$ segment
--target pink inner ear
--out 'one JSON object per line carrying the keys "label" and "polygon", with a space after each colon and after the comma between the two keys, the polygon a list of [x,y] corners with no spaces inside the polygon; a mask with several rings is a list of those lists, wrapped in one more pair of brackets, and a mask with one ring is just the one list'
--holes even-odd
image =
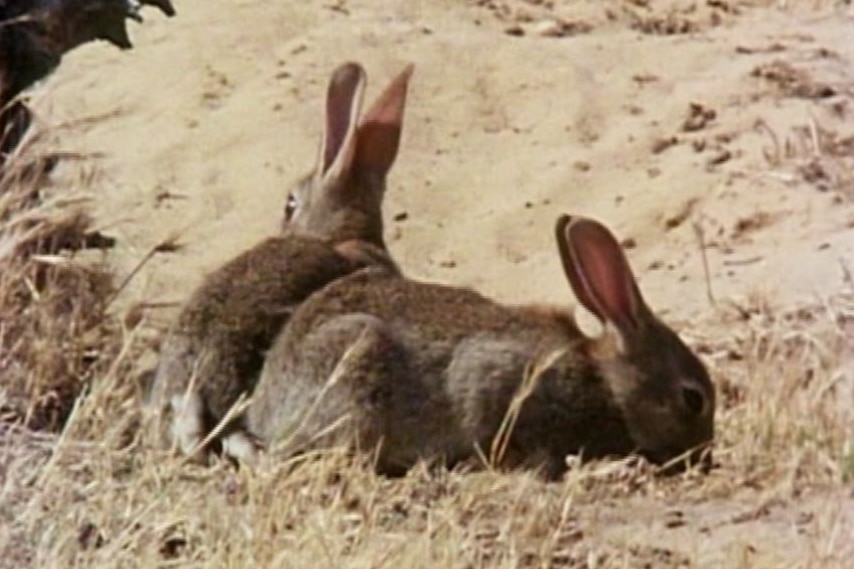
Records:
{"label": "pink inner ear", "polygon": [[627,261],[618,243],[611,233],[602,225],[592,220],[578,218],[567,226],[569,246],[576,264],[576,269],[592,301],[600,310],[605,319],[613,323],[621,332],[626,333],[637,328],[643,302]]}
{"label": "pink inner ear", "polygon": [[331,111],[328,106],[327,130],[325,142],[325,149],[323,163],[323,173],[327,172],[337,156],[346,137],[346,132],[347,124],[345,120]]}
{"label": "pink inner ear", "polygon": [[344,150],[348,142],[349,135],[354,131],[360,102],[360,88],[364,80],[362,68],[351,62],[338,68],[331,78],[327,95],[326,110],[326,130],[324,134],[322,173],[327,173],[335,161]]}
{"label": "pink inner ear", "polygon": [[357,163],[366,169],[382,176],[386,174],[393,164],[399,147],[409,79],[415,67],[410,64],[395,78],[378,98],[363,118],[358,131]]}
{"label": "pink inner ear", "polygon": [[379,123],[396,124],[400,127],[404,111],[409,81],[414,70],[414,64],[409,64],[386,88],[364,116],[362,123],[374,122]]}
{"label": "pink inner ear", "polygon": [[626,292],[627,288],[624,281],[619,274],[615,272],[610,260],[606,260],[601,256],[593,254],[589,251],[582,251],[577,255],[582,259],[581,263],[584,267],[583,275],[590,289],[608,318],[618,324],[623,320],[631,321],[631,316],[634,312],[634,306],[630,297]]}
{"label": "pink inner ear", "polygon": [[563,215],[558,218],[555,229],[557,243],[562,264],[565,274],[577,299],[584,307],[595,315],[603,323],[606,319],[606,315],[596,299],[591,293],[589,284],[580,271],[578,262],[572,248],[570,239],[569,226],[575,219],[567,215]]}
{"label": "pink inner ear", "polygon": [[366,123],[359,128],[356,162],[367,171],[373,172],[381,176],[385,176],[393,165],[399,146],[401,135],[401,126],[377,123]]}

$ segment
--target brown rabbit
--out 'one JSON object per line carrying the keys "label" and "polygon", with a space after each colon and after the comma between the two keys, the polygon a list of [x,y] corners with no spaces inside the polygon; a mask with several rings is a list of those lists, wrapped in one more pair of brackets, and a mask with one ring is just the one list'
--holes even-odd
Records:
{"label": "brown rabbit", "polygon": [[608,228],[589,218],[562,216],[557,223],[557,239],[565,273],[579,301],[605,324],[603,337],[592,340],[582,335],[570,314],[554,307],[505,307],[470,290],[408,280],[387,270],[366,269],[337,281],[311,298],[298,309],[271,349],[248,413],[249,430],[266,442],[284,445],[286,453],[343,442],[376,453],[378,471],[393,474],[404,472],[418,459],[438,460],[450,465],[482,454],[495,465],[539,467],[550,478],[564,472],[566,455],[579,453],[588,458],[639,452],[658,464],[682,457],[709,457],[716,395],[704,366],[671,329],[658,320],[645,303],[623,252]]}
{"label": "brown rabbit", "polygon": [[[266,239],[207,276],[189,300],[164,341],[151,395],[156,411],[172,410],[172,438],[186,455],[192,453],[211,429],[219,423],[242,394],[251,394],[270,344],[297,304],[328,283],[366,265],[381,264],[393,272],[398,271],[386,252],[381,211],[386,175],[395,160],[399,144],[408,83],[412,70],[411,65],[395,78],[359,122],[359,112],[366,79],[362,67],[349,62],[337,68],[330,79],[326,101],[326,121],[317,166],[288,196],[282,235]],[[251,458],[254,446],[237,420],[228,425],[221,440],[225,453],[244,460]],[[162,423],[154,428],[162,436]]]}

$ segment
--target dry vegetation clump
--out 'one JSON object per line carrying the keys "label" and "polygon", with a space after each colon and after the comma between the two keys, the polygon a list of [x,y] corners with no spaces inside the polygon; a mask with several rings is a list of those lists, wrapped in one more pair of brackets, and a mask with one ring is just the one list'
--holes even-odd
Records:
{"label": "dry vegetation clump", "polygon": [[814,305],[784,309],[773,307],[767,300],[757,297],[737,309],[736,333],[720,344],[719,383],[723,422],[721,445],[729,455],[725,460],[730,462],[744,484],[755,484],[765,487],[778,483],[791,497],[810,486],[844,484],[854,481],[854,341],[854,294],[853,290]]}
{"label": "dry vegetation clump", "polygon": [[[832,192],[837,202],[850,202],[854,197],[854,135],[839,132],[812,119],[808,124],[796,125],[787,132],[779,133],[763,120],[758,120],[755,125],[756,131],[764,134],[770,142],[762,150],[765,161],[774,169],[775,175],[786,181],[797,181],[802,180],[823,192]],[[835,110],[840,113],[846,112],[842,106]]]}
{"label": "dry vegetation clump", "polygon": [[0,177],[0,330],[0,419],[2,423],[22,423],[30,428],[56,430],[62,427],[78,396],[87,386],[115,350],[109,335],[105,334],[110,325],[106,314],[107,301],[113,291],[112,276],[106,268],[73,262],[72,253],[99,238],[91,229],[92,221],[85,210],[85,199],[60,192],[46,191],[44,173],[53,159],[38,150],[38,144],[30,144],[5,164]]}

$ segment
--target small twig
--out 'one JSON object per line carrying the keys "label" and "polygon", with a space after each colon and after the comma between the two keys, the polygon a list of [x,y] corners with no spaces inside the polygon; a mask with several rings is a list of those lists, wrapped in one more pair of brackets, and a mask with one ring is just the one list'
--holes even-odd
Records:
{"label": "small twig", "polygon": [[178,248],[177,242],[178,238],[178,234],[173,234],[163,241],[151,248],[123,280],[106,302],[104,306],[109,307],[123,291],[144,266],[159,252],[171,252]]}
{"label": "small twig", "polygon": [[854,275],[845,260],[840,258],[840,264],[843,275],[843,281],[848,288],[854,293]]}
{"label": "small twig", "polygon": [[820,159],[822,152],[821,153],[820,135],[819,130],[815,119],[811,117],[809,123],[809,130],[813,147],[813,156]]}
{"label": "small twig", "polygon": [[[196,387],[199,376],[199,370],[202,366],[207,364],[211,352],[204,352],[201,356],[195,359],[189,381],[182,397],[182,412],[186,412],[190,399],[196,391]],[[181,460],[182,463],[190,463],[198,453],[203,449],[208,448],[207,446],[214,437],[209,433],[207,437],[200,441],[192,448],[190,452],[186,453]],[[222,421],[214,428],[215,432],[223,423]],[[242,393],[237,403],[239,403],[244,395]],[[178,420],[178,412],[174,420]]]}
{"label": "small twig", "polygon": [[501,464],[504,458],[523,405],[533,392],[543,374],[561,357],[565,354],[565,350],[556,350],[530,362],[525,370],[522,382],[514,395],[491,444],[489,462],[490,466],[497,466]]}
{"label": "small twig", "polygon": [[16,17],[0,20],[0,28],[4,28],[18,24],[31,22],[38,21],[33,15],[29,13],[24,14]]}
{"label": "small twig", "polygon": [[97,114],[92,114],[79,118],[52,125],[52,127],[55,131],[89,126],[114,118],[119,117],[126,111],[120,107],[117,107],[110,111]]}
{"label": "small twig", "polygon": [[754,125],[754,129],[758,132],[767,134],[771,139],[773,146],[773,150],[769,151],[767,148],[763,148],[762,151],[764,158],[773,166],[778,166],[782,163],[782,158],[779,139],[776,133],[768,124],[764,119],[758,119]]}
{"label": "small twig", "polygon": [[251,405],[252,399],[245,394],[247,393],[241,393],[238,399],[228,410],[224,416],[217,424],[196,446],[185,458],[185,462],[190,462],[194,457],[198,453],[203,449],[209,448],[210,444],[221,435],[224,430]]}
{"label": "small twig", "polygon": [[754,256],[742,259],[734,259],[724,260],[723,263],[724,266],[744,266],[754,264],[763,260],[764,256],[759,255]]}
{"label": "small twig", "polygon": [[717,309],[717,304],[712,290],[711,277],[706,249],[704,229],[699,221],[696,220],[691,223],[697,240],[702,261],[704,273],[707,297],[712,307]]}
{"label": "small twig", "polygon": [[[363,354],[366,344],[370,342],[367,325],[339,359],[320,392],[295,428],[281,446],[288,448],[292,446],[294,440],[298,438],[318,410],[325,396],[349,371],[353,360]],[[325,427],[314,433],[305,446],[310,446],[316,441],[336,430],[345,422],[350,419],[350,414],[346,413]]]}

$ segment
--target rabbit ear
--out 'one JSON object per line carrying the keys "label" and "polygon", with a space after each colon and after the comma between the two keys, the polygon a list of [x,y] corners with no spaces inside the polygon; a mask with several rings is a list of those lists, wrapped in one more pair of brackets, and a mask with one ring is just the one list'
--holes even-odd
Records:
{"label": "rabbit ear", "polygon": [[325,128],[321,144],[316,173],[322,180],[338,178],[349,169],[355,155],[356,143],[357,122],[360,111],[366,80],[364,71],[359,64],[350,62],[338,67],[331,77],[327,92]]}
{"label": "rabbit ear", "polygon": [[387,87],[364,116],[358,129],[357,164],[363,169],[380,177],[384,177],[393,164],[399,147],[409,79],[414,69],[414,64],[409,64]]}
{"label": "rabbit ear", "polygon": [[601,320],[613,324],[624,338],[634,336],[649,313],[623,251],[612,233],[601,223],[588,218],[563,215],[557,220],[556,231],[559,250],[565,273],[579,301]]}

